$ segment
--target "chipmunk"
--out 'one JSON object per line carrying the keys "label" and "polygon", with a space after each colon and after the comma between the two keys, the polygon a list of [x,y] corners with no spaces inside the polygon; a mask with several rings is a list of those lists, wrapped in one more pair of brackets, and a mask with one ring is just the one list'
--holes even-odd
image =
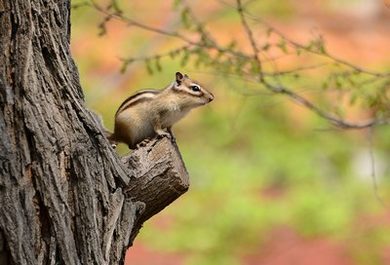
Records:
{"label": "chipmunk", "polygon": [[197,83],[189,78],[186,74],[176,72],[175,77],[175,81],[162,90],[143,90],[127,98],[119,107],[115,115],[115,121],[114,132],[108,135],[108,139],[113,146],[119,141],[128,145],[130,149],[135,149],[139,143],[146,139],[149,139],[156,136],[161,136],[173,137],[171,130],[172,126],[181,119],[192,109],[206,104],[212,101],[214,98],[213,94],[203,88]]}

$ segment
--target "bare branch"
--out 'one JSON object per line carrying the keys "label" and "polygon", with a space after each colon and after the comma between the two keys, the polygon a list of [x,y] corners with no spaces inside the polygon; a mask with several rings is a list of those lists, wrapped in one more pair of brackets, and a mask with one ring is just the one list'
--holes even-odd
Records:
{"label": "bare branch", "polygon": [[281,85],[276,86],[264,81],[264,85],[274,93],[287,95],[292,100],[305,107],[315,113],[319,116],[327,120],[337,127],[343,129],[360,129],[369,128],[378,125],[390,124],[390,120],[383,120],[373,119],[358,123],[356,123],[339,118],[328,112],[324,111],[320,108],[307,99]]}
{"label": "bare branch", "polygon": [[[124,22],[129,26],[133,26],[144,30],[158,34],[175,38],[180,40],[190,45],[207,49],[215,50],[222,53],[226,53],[238,57],[247,58],[248,56],[240,51],[236,51],[231,49],[222,47],[209,38],[206,41],[200,37],[196,40],[193,40],[178,32],[174,31],[168,31],[158,28],[157,28],[141,23],[126,16],[121,13],[114,12],[110,12],[106,9],[98,5],[94,0],[90,0],[91,2],[91,6],[101,13],[108,17],[117,19],[118,20]],[[207,37],[207,34],[203,35]]]}
{"label": "bare branch", "polygon": [[320,51],[318,50],[312,49],[308,46],[293,40],[288,37],[282,32],[264,20],[258,17],[253,16],[252,14],[245,10],[243,10],[244,14],[249,16],[253,20],[258,22],[262,24],[266,27],[271,31],[276,34],[282,39],[288,43],[292,46],[296,48],[301,49],[314,54],[330,59],[334,62],[351,68],[358,72],[365,73],[373,76],[380,77],[386,77],[390,76],[390,72],[375,72],[353,64],[345,60],[336,57],[330,54],[325,50]]}
{"label": "bare branch", "polygon": [[382,206],[385,206],[385,203],[382,197],[380,196],[378,186],[375,165],[375,161],[374,148],[373,139],[374,129],[372,128],[370,128],[368,132],[368,133],[369,153],[371,166],[371,176],[373,185],[374,193],[375,196]]}
{"label": "bare branch", "polygon": [[295,68],[287,70],[279,71],[267,72],[263,72],[263,75],[268,76],[278,76],[291,74],[295,74],[298,72],[309,70],[317,69],[326,66],[330,64],[328,63],[319,63],[321,64],[317,64],[305,66]]}
{"label": "bare branch", "polygon": [[121,72],[124,72],[129,64],[139,61],[143,62],[153,60],[158,60],[165,57],[173,57],[177,54],[181,53],[183,51],[187,50],[191,50],[191,45],[186,44],[175,49],[169,50],[168,52],[155,54],[154,55],[137,57],[122,58],[120,59],[123,63],[122,67]]}
{"label": "bare branch", "polygon": [[159,34],[176,38],[193,45],[195,44],[195,42],[184,36],[176,32],[172,32],[152,27],[134,20],[129,18],[118,12],[110,12],[106,9],[97,4],[95,0],[89,0],[91,1],[91,5],[98,11],[102,13],[107,17],[114,18],[127,23],[128,26],[134,26],[147,31],[152,32]]}

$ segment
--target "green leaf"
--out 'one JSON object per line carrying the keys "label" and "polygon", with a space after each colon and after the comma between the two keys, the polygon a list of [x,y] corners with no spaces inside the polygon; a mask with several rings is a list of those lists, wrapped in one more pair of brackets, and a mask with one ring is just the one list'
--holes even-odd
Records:
{"label": "green leaf", "polygon": [[122,14],[123,12],[119,5],[117,0],[112,0],[111,5],[112,9],[118,14]]}
{"label": "green leaf", "polygon": [[172,60],[173,59],[178,55],[180,54],[181,50],[173,50],[169,52],[169,56]]}
{"label": "green leaf", "polygon": [[126,71],[128,66],[135,61],[134,60],[134,59],[131,58],[129,59],[124,60],[122,65],[120,71],[122,74],[126,72],[124,71]]}
{"label": "green leaf", "polygon": [[268,51],[270,49],[271,45],[269,43],[265,43],[267,44],[263,45],[262,50],[264,51]]}
{"label": "green leaf", "polygon": [[153,70],[149,59],[145,61],[145,63],[148,74],[152,75],[153,74]]}
{"label": "green leaf", "polygon": [[268,27],[266,32],[266,36],[269,37],[271,37],[269,36],[273,33],[273,29],[270,27]]}
{"label": "green leaf", "polygon": [[181,60],[181,63],[180,63],[182,67],[186,66],[189,60],[190,56],[190,52],[188,50],[184,50],[184,54]]}
{"label": "green leaf", "polygon": [[327,90],[329,87],[329,82],[328,81],[324,81],[322,84],[322,88],[323,90]]}
{"label": "green leaf", "polygon": [[173,2],[173,6],[175,10],[177,8],[182,4],[182,0],[174,0]]}
{"label": "green leaf", "polygon": [[258,74],[260,71],[260,67],[257,61],[253,60],[251,62],[251,72],[254,74]]}
{"label": "green leaf", "polygon": [[162,67],[160,62],[160,58],[158,56],[155,60],[155,65],[158,72],[161,72],[162,71]]}
{"label": "green leaf", "polygon": [[350,98],[349,103],[350,105],[354,105],[358,97],[356,93],[353,93]]}
{"label": "green leaf", "polygon": [[284,39],[280,39],[280,40],[277,45],[277,48],[278,46],[281,50],[282,51],[286,54],[288,52],[287,47],[286,41]]}
{"label": "green leaf", "polygon": [[227,47],[228,50],[233,50],[236,46],[237,45],[236,40],[235,42],[234,40],[230,42]]}
{"label": "green leaf", "polygon": [[181,22],[182,22],[184,27],[188,29],[190,28],[192,24],[191,25],[190,12],[188,8],[184,8],[181,13]]}

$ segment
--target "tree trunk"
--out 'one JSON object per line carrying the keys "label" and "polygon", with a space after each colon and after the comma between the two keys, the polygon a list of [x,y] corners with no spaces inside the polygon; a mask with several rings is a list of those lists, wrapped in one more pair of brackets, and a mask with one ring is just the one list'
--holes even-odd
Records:
{"label": "tree trunk", "polygon": [[0,180],[0,264],[123,264],[126,249],[133,241],[144,221],[164,208],[188,189],[188,176],[176,145],[167,139],[151,141],[144,147],[121,159],[116,154],[104,136],[101,126],[92,113],[86,109],[77,70],[71,57],[69,46],[70,36],[70,0],[0,0]]}

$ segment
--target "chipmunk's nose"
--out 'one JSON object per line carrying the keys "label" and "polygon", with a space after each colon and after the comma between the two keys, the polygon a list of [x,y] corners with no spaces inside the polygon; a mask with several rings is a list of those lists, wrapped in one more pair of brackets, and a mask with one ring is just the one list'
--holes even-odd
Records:
{"label": "chipmunk's nose", "polygon": [[209,95],[209,102],[213,101],[214,100],[214,96],[211,92]]}

